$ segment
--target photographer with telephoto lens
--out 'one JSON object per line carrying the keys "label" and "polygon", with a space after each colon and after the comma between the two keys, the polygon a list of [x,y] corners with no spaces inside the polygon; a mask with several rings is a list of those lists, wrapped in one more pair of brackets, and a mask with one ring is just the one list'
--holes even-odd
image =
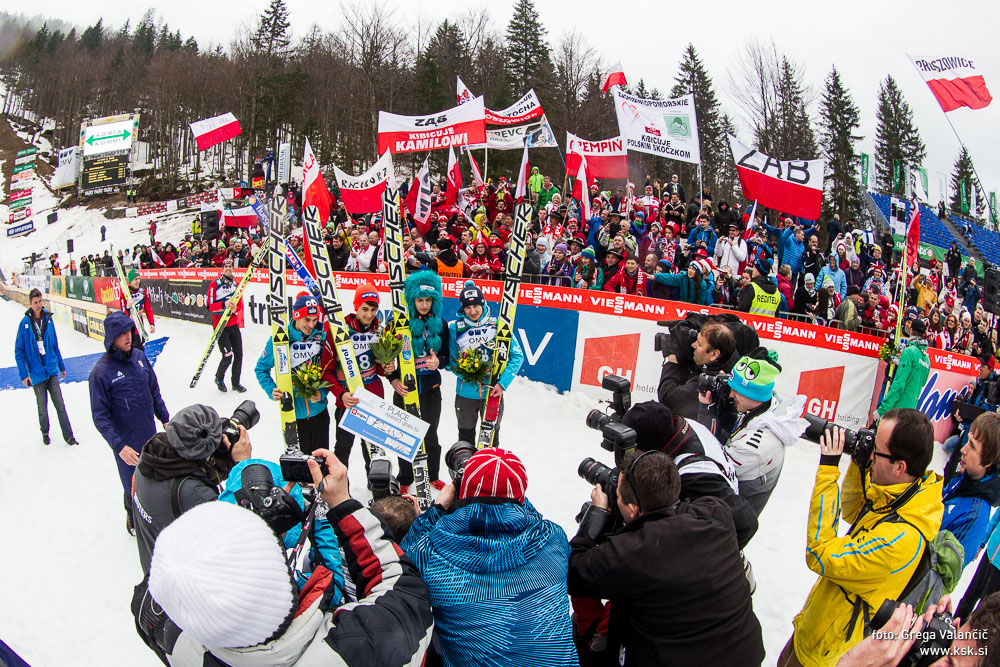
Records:
{"label": "photographer with telephoto lens", "polygon": [[[682,475],[671,457],[657,450],[627,454],[617,477],[616,501],[612,502],[599,483],[590,495],[596,511],[589,511],[571,542],[568,588],[576,603],[577,597],[609,600],[610,613],[605,643],[598,647],[591,643],[583,661],[600,659],[596,652],[621,665],[712,665],[718,667],[760,665],[764,658],[761,627],[753,611],[750,586],[746,576],[729,507],[719,498],[708,496],[683,501]],[[621,530],[611,533],[611,502],[626,524]]]}
{"label": "photographer with telephoto lens", "polygon": [[[854,439],[853,447],[846,448],[845,430],[835,426],[820,437],[821,453],[806,532],[806,558],[808,566],[820,576],[801,611],[793,621],[794,631],[777,661],[778,667],[833,666],[846,651],[863,639],[870,630],[869,620],[886,599],[900,600],[923,562],[930,542],[937,536],[943,515],[942,477],[927,469],[933,455],[933,427],[926,416],[913,409],[893,409],[883,416],[871,447],[857,445],[869,442],[867,437]],[[846,450],[852,455],[842,487],[839,483],[841,454]],[[841,518],[852,525],[844,535],[837,534]]]}
{"label": "photographer with telephoto lens", "polygon": [[148,571],[154,543],[158,534],[184,512],[200,504],[218,499],[222,482],[235,464],[251,457],[251,445],[246,431],[260,419],[252,401],[246,401],[239,406],[230,420],[223,420],[214,409],[205,405],[192,405],[181,410],[166,424],[166,433],[156,433],[142,448],[134,478],[133,515],[141,566],[144,572]]}
{"label": "photographer with telephoto lens", "polygon": [[807,422],[800,417],[804,407],[804,397],[798,395],[787,401],[774,391],[774,384],[782,369],[777,360],[777,352],[760,347],[740,359],[734,367],[721,391],[732,397],[738,416],[730,432],[718,433],[718,407],[724,396],[718,396],[720,389],[698,394],[701,404],[698,420],[715,433],[736,465],[740,497],[745,498],[759,517],[778,481],[783,465],[785,447],[793,445],[805,429]]}
{"label": "photographer with telephoto lens", "polygon": [[658,399],[675,414],[690,419],[698,417],[698,379],[700,374],[715,376],[726,371],[727,364],[736,349],[736,342],[731,329],[722,323],[710,322],[695,330],[684,321],[683,325],[670,328],[670,347],[660,350],[665,354],[658,387]]}

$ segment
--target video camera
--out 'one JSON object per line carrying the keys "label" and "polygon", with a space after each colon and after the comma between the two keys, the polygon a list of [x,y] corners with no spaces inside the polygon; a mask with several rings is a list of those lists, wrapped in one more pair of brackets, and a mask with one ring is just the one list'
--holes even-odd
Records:
{"label": "video camera", "polygon": [[[868,428],[853,431],[844,427],[844,451],[850,455],[859,468],[864,469],[868,467],[875,444],[876,430]],[[822,435],[831,430],[835,425],[823,419],[805,412],[803,416],[809,425],[801,437],[805,439],[818,444]]]}
{"label": "video camera", "polygon": [[[946,654],[956,637],[957,631],[952,614],[944,611],[933,616],[929,622],[925,624],[919,633],[917,639],[906,653],[896,664],[897,666],[920,667],[927,667],[935,662],[942,656]],[[890,619],[899,603],[897,600],[886,599],[872,617],[870,626],[873,631],[881,630]]]}

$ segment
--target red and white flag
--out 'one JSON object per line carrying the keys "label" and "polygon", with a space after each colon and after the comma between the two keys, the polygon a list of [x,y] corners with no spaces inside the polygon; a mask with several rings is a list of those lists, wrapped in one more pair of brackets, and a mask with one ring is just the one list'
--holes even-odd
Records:
{"label": "red and white flag", "polygon": [[348,213],[353,214],[359,214],[381,212],[382,208],[382,195],[387,186],[395,187],[395,178],[391,156],[390,152],[385,152],[370,169],[358,176],[354,176],[342,171],[334,164],[335,180],[341,194],[341,198]]}
{"label": "red and white flag", "polygon": [[529,176],[529,170],[528,147],[525,146],[521,163],[515,194],[515,199],[517,203],[521,203],[527,195],[527,184]]}
{"label": "red and white flag", "polygon": [[329,221],[332,197],[328,189],[308,139],[305,142],[303,166],[303,207],[316,206],[321,224],[324,225]]}
{"label": "red and white flag", "polygon": [[573,161],[578,163],[578,168],[575,174],[575,180],[572,191],[572,197],[580,201],[583,215],[582,219],[584,222],[589,221],[591,216],[590,207],[589,181],[587,167],[587,160],[585,156],[577,154],[578,160]]}
{"label": "red and white flag", "polygon": [[909,55],[909,57],[928,85],[944,112],[948,112],[961,107],[980,109],[990,105],[992,98],[982,74],[972,59],[958,56],[933,57],[924,57]]}
{"label": "red and white flag", "polygon": [[467,86],[462,80],[459,75],[457,78],[457,104],[460,106],[465,103],[471,101],[473,98],[471,92]]}
{"label": "red and white flag", "polygon": [[486,124],[507,126],[520,124],[543,115],[544,111],[533,89],[529,89],[527,93],[515,103],[500,111],[485,110]]}
{"label": "red and white flag", "polygon": [[607,93],[611,87],[627,85],[627,82],[620,62],[617,62],[612,66],[605,79],[602,89],[602,93]]}
{"label": "red and white flag", "polygon": [[479,96],[461,105],[437,113],[421,116],[407,116],[380,111],[378,119],[378,149],[380,154],[387,152],[393,153],[414,152],[446,148],[453,146],[482,144],[486,142],[486,114],[483,98]]}
{"label": "red and white flag", "polygon": [[579,168],[577,161],[583,156],[587,157],[588,167],[588,174],[590,178],[627,178],[628,172],[627,153],[621,136],[605,140],[593,141],[582,139],[571,133],[567,132],[566,159],[568,173],[575,173]]}
{"label": "red and white flag", "polygon": [[479,167],[472,154],[471,150],[467,149],[464,149],[468,156],[471,166],[473,180],[478,190],[481,189],[485,186]]}
{"label": "red and white flag", "polygon": [[430,228],[430,218],[432,206],[431,195],[432,190],[427,157],[415,177],[405,200],[405,204],[421,234],[426,234]]}
{"label": "red and white flag", "polygon": [[785,212],[809,220],[818,220],[822,204],[824,160],[801,160],[779,161],[744,145],[732,135],[728,135],[730,146],[740,179],[743,194],[746,199],[757,201],[763,206]]}
{"label": "red and white flag", "polygon": [[462,177],[460,167],[453,147],[449,147],[449,158],[446,176],[446,191],[445,202],[446,206],[457,206],[464,209],[464,198],[461,194],[462,182]]}
{"label": "red and white flag", "polygon": [[190,127],[196,140],[199,151],[203,151],[217,144],[241,135],[241,126],[232,112],[193,122]]}

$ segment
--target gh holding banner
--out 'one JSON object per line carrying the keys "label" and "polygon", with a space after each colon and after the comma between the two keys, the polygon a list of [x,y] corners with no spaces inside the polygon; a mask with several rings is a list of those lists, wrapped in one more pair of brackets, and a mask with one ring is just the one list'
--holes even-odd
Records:
{"label": "gh holding banner", "polygon": [[644,99],[627,94],[617,87],[613,91],[616,111],[621,135],[625,142],[626,149],[690,163],[701,163],[697,123],[693,93],[675,99],[661,100]]}

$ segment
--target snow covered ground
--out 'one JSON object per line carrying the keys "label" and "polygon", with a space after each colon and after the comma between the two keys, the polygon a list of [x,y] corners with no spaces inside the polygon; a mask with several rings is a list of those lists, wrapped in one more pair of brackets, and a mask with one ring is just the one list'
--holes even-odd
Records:
{"label": "snow covered ground", "polygon": [[[0,420],[7,435],[0,472],[0,524],[8,538],[0,556],[0,637],[32,665],[154,665],[159,663],[137,637],[129,610],[132,587],[141,577],[134,540],[125,533],[120,484],[110,450],[92,424],[86,383],[73,383],[62,388],[79,447],[63,445],[51,411],[53,445],[41,445],[32,391],[23,388],[0,393]],[[584,418],[594,402],[580,394],[557,395],[539,384],[518,378],[507,394],[506,416],[501,429],[502,446],[515,450],[528,467],[530,499],[545,516],[559,523],[571,537],[576,528],[573,518],[589,494],[589,486],[575,474],[579,462],[589,455],[611,465],[611,454],[599,448],[600,434],[585,427]],[[759,583],[753,604],[763,627],[769,662],[774,660],[790,634],[792,618],[801,607],[816,577],[804,565],[804,530],[818,453],[815,445],[802,441],[787,451],[784,471],[747,552]],[[208,374],[194,391],[187,386],[209,332],[208,326],[160,318],[155,336],[170,337],[156,368],[164,398],[172,413],[191,403],[206,402],[227,416],[245,398],[253,399],[261,410],[262,420],[250,433],[255,455],[276,460],[281,452],[278,412],[254,380],[251,369],[264,344],[264,333],[246,332],[243,383],[251,389],[247,394],[219,394]],[[10,352],[23,308],[12,302],[0,302],[0,346]],[[60,327],[60,344],[65,357],[101,351],[101,343]],[[445,449],[456,439],[457,428],[448,398],[439,430]],[[367,500],[360,454],[355,448],[351,470],[352,489],[357,498]],[[444,396],[454,395],[454,376],[445,373]],[[969,568],[958,592],[963,591],[974,568]],[[13,353],[6,353],[7,364],[14,365]]]}

